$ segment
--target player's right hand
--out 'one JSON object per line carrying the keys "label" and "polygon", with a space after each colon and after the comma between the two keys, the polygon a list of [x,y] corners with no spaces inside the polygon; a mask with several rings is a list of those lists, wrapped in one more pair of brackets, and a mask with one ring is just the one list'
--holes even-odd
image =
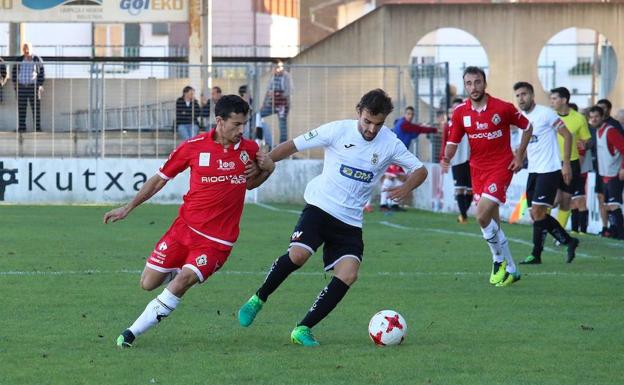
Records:
{"label": "player's right hand", "polygon": [[443,174],[448,172],[450,165],[450,161],[445,158],[442,158],[440,161],[441,170]]}
{"label": "player's right hand", "polygon": [[261,151],[257,151],[259,152],[256,155],[256,159],[258,163],[259,168],[265,171],[272,172],[275,168],[275,164],[271,157]]}
{"label": "player's right hand", "polygon": [[562,166],[562,170],[561,170],[564,183],[569,186],[572,180],[572,174],[571,167],[569,163],[564,163]]}
{"label": "player's right hand", "polygon": [[125,206],[124,206],[112,210],[106,213],[105,214],[103,220],[104,224],[106,224],[120,220],[124,219],[129,213],[129,212]]}

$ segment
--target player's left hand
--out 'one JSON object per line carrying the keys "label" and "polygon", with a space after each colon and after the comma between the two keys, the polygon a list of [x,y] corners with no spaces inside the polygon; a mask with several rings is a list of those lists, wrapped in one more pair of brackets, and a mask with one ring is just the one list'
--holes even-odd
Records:
{"label": "player's left hand", "polygon": [[245,175],[246,179],[252,179],[259,175],[260,173],[260,169],[255,161],[250,161],[252,162],[248,162],[245,166]]}
{"label": "player's left hand", "polygon": [[508,169],[515,173],[516,173],[521,170],[523,165],[523,161],[520,157],[516,155],[510,164],[509,163]]}
{"label": "player's left hand", "polygon": [[271,158],[265,153],[259,150],[256,154],[256,158],[258,165],[259,169],[272,173],[275,168],[275,164]]}
{"label": "player's left hand", "polygon": [[395,202],[399,203],[407,199],[411,193],[411,190],[405,189],[403,185],[398,187],[391,188],[387,188],[382,191],[387,192],[388,192],[388,199],[389,199]]}

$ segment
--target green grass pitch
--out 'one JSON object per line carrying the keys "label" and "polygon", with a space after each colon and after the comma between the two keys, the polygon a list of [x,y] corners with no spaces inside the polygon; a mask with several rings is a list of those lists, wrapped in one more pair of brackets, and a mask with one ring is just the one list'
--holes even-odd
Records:
{"label": "green grass pitch", "polygon": [[[118,350],[113,341],[141,313],[147,302],[161,291],[144,292],[138,286],[145,258],[176,215],[176,206],[144,205],[124,221],[106,226],[101,223],[103,213],[111,207],[83,206],[0,206],[0,384],[294,384],[541,384],[621,384],[624,371],[624,243],[590,236],[582,238],[577,259],[571,264],[564,264],[564,249],[554,247],[549,236],[543,265],[522,267],[523,279],[508,289],[489,286],[490,254],[473,219],[468,225],[458,225],[452,216],[412,210],[388,216],[378,213],[367,214],[364,228],[365,256],[358,281],[333,313],[314,329],[322,346],[309,350],[289,343],[290,332],[331,277],[323,273],[319,254],[272,295],[252,327],[243,330],[234,316],[241,304],[256,290],[273,260],[284,252],[301,206],[277,205],[278,211],[255,205],[247,205],[238,242],[225,268],[202,285],[190,290],[176,311],[168,319],[136,340],[133,349]],[[374,347],[367,334],[368,321],[375,312],[386,308],[399,311],[406,319],[410,328],[404,344],[394,348]],[[505,231],[517,261],[530,253],[531,227],[506,225]]]}

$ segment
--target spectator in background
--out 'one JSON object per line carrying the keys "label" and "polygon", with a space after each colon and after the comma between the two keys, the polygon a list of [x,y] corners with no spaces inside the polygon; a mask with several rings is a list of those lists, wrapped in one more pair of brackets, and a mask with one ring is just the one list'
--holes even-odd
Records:
{"label": "spectator in background", "polygon": [[408,149],[412,140],[417,138],[419,134],[426,133],[424,134],[436,133],[438,129],[437,127],[430,127],[412,123],[415,113],[414,107],[408,106],[405,110],[404,115],[394,121],[394,126],[393,131],[397,136],[405,145]]}
{"label": "spectator in background", "polygon": [[622,196],[624,184],[621,175],[624,168],[624,135],[618,130],[605,121],[606,113],[598,106],[594,106],[589,110],[591,125],[597,128],[597,141],[596,145],[598,157],[598,168],[604,184],[604,198],[608,214],[610,236],[620,239],[624,239],[624,220],[622,212],[623,197]]}
{"label": "spectator in background", "polygon": [[269,80],[265,97],[260,113],[263,118],[274,114],[278,115],[280,134],[279,143],[287,141],[288,135],[287,119],[290,107],[291,97],[294,87],[290,73],[284,69],[284,63],[279,59],[273,68],[273,73]]}
{"label": "spectator in background", "polygon": [[256,142],[263,151],[269,151],[273,148],[272,133],[270,129],[262,117],[258,113],[255,119],[255,129],[254,138]]}
{"label": "spectator in background", "polygon": [[200,115],[200,106],[194,95],[195,90],[190,86],[184,87],[182,96],[176,100],[176,125],[179,137],[183,141],[196,136],[199,132],[199,123],[198,119]]}
{"label": "spectator in background", "polygon": [[603,117],[604,122],[617,129],[624,134],[624,130],[622,124],[616,119],[611,116],[612,104],[608,99],[601,99],[595,104],[599,107],[604,111],[604,119]]}
{"label": "spectator in background", "polygon": [[4,86],[8,80],[8,75],[6,66],[4,61],[0,56],[0,104],[2,104],[4,100],[3,90]]}
{"label": "spectator in background", "polygon": [[213,105],[217,105],[215,104],[221,99],[222,95],[222,89],[219,87],[217,86],[213,86],[211,90],[211,101]]}
{"label": "spectator in background", "polygon": [[215,123],[210,124],[211,120],[211,104],[214,106],[222,96],[222,89],[218,86],[214,86],[211,90],[211,96],[209,100],[203,92],[200,97],[201,107],[199,115],[200,117],[200,128],[204,129],[209,126],[212,130],[216,127]]}
{"label": "spectator in background", "polygon": [[24,54],[16,59],[17,63],[13,66],[11,75],[18,100],[18,105],[19,125],[18,130],[22,132],[26,131],[26,119],[27,107],[30,102],[33,113],[33,118],[35,127],[35,131],[41,131],[40,103],[43,91],[43,84],[45,80],[45,72],[42,59],[38,56],[32,53],[32,47],[30,43],[26,42],[22,46],[22,53]]}
{"label": "spectator in background", "polygon": [[247,138],[254,138],[254,133],[251,129],[255,127],[255,114],[253,110],[253,100],[248,91],[248,85],[241,85],[238,90],[238,95],[249,104],[250,108],[250,117],[246,124],[245,129],[244,136]]}

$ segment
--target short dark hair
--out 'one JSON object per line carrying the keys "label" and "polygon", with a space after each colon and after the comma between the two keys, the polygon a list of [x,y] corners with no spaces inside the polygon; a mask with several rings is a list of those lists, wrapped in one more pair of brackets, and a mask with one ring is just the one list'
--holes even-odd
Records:
{"label": "short dark hair", "polygon": [[184,87],[182,91],[183,93],[184,94],[185,94],[190,91],[194,90],[195,89],[191,86],[188,86],[188,85]]}
{"label": "short dark hair", "polygon": [[572,109],[578,112],[579,109],[577,104],[575,103],[568,103],[568,106]]}
{"label": "short dark hair", "polygon": [[606,108],[609,110],[613,109],[612,108],[612,103],[607,99],[601,99],[597,101],[596,104],[603,104],[608,107]]}
{"label": "short dark hair", "polygon": [[242,96],[242,94],[246,94],[248,89],[247,86],[248,85],[241,85],[238,90],[239,95]]}
{"label": "short dark hair", "polygon": [[529,83],[524,81],[520,81],[516,83],[515,83],[513,87],[513,90],[516,91],[521,88],[525,88],[529,90],[531,94],[534,94],[534,89],[532,85],[532,84]]}
{"label": "short dark hair", "polygon": [[222,89],[218,86],[214,86],[211,88],[219,93],[222,93]]}
{"label": "short dark hair", "polygon": [[569,90],[565,87],[558,87],[550,90],[551,95],[552,94],[554,93],[558,94],[559,97],[564,98],[566,99],[569,104],[570,100],[570,94]]}
{"label": "short dark hair", "polygon": [[484,70],[476,66],[469,66],[464,69],[464,71],[462,77],[463,80],[467,74],[471,74],[475,75],[480,74],[483,78],[484,82],[486,82],[486,76]]}
{"label": "short dark hair", "polygon": [[604,117],[604,113],[605,113],[604,109],[596,105],[589,108],[588,113],[588,114],[592,112],[596,112],[602,117]]}
{"label": "short dark hair", "polygon": [[414,107],[412,106],[408,106],[405,108],[405,112],[409,111],[407,110],[415,111]]}
{"label": "short dark hair", "polygon": [[458,103],[463,103],[463,99],[461,98],[455,98],[451,101],[451,105]]}
{"label": "short dark hair", "polygon": [[359,113],[366,109],[373,115],[383,114],[387,116],[393,111],[394,107],[391,99],[385,91],[381,89],[375,89],[370,91],[363,95],[356,107]]}
{"label": "short dark hair", "polygon": [[227,120],[232,113],[237,114],[241,113],[245,115],[249,113],[250,108],[248,103],[238,95],[225,95],[218,100],[215,106],[215,116],[221,117],[222,119]]}

